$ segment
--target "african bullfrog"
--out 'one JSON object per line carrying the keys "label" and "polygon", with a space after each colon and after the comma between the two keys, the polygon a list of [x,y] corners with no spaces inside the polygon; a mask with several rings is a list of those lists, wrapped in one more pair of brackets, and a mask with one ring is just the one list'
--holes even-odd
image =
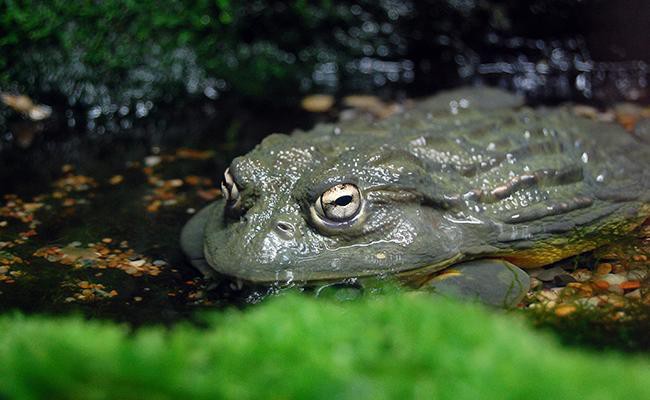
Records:
{"label": "african bullfrog", "polygon": [[615,125],[576,116],[569,107],[531,109],[518,96],[490,88],[461,89],[445,92],[419,102],[403,113],[375,122],[363,118],[331,124],[322,124],[309,131],[270,135],[249,153],[233,160],[222,181],[223,198],[206,207],[192,218],[182,232],[182,247],[194,265],[207,274],[214,271],[254,282],[326,282],[380,275],[394,276],[411,286],[471,297],[493,304],[515,304],[529,287],[529,278],[523,269],[543,266],[595,248],[629,233],[650,215],[650,147]]}

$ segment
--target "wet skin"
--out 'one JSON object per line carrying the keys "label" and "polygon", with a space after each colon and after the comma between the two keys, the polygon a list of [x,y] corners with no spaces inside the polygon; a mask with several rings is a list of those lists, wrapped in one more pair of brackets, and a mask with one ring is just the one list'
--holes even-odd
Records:
{"label": "wet skin", "polygon": [[191,219],[183,232],[182,243],[185,251],[197,267],[255,282],[297,281],[302,282],[340,280],[344,278],[394,274],[418,286],[431,281],[432,273],[473,260],[506,260],[521,268],[542,266],[594,248],[629,232],[650,214],[650,147],[615,125],[578,117],[568,108],[531,109],[524,106],[518,97],[492,89],[461,89],[426,99],[403,113],[372,124],[363,119],[315,127],[312,131],[272,135],[263,140],[253,151],[232,161],[223,183],[224,197]]}

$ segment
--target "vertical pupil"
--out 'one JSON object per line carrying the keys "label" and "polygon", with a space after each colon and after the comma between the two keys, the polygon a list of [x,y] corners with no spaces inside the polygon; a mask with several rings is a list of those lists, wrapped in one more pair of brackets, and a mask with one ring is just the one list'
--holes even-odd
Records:
{"label": "vertical pupil", "polygon": [[350,195],[339,196],[335,201],[335,204],[338,206],[345,206],[351,203],[352,199],[352,196]]}

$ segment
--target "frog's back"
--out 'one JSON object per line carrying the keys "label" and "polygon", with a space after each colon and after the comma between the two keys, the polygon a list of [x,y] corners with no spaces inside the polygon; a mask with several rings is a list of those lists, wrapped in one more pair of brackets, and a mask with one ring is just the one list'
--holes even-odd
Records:
{"label": "frog's back", "polygon": [[379,142],[384,150],[409,154],[417,159],[426,175],[426,183],[421,179],[415,185],[428,184],[431,199],[449,208],[449,217],[468,228],[463,238],[463,254],[471,256],[506,256],[524,266],[540,266],[594,248],[618,235],[626,233],[650,215],[650,146],[639,141],[616,124],[596,121],[577,116],[570,107],[532,109],[524,106],[518,97],[493,89],[463,89],[439,95],[419,103],[413,109],[371,126],[361,123],[349,123],[340,127],[342,132],[359,138],[357,146],[377,147]]}

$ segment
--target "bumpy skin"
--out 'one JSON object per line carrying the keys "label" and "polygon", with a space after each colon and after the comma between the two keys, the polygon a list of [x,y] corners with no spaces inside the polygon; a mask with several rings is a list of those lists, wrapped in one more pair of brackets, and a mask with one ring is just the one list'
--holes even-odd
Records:
{"label": "bumpy skin", "polygon": [[[523,268],[544,265],[593,248],[628,232],[650,214],[650,148],[613,124],[596,122],[575,116],[568,108],[532,109],[523,106],[518,97],[492,89],[460,89],[430,98],[401,114],[373,124],[361,120],[319,126],[308,132],[269,136],[251,152],[234,160],[229,168],[240,193],[244,214],[235,219],[225,215],[224,199],[217,202],[193,224],[202,228],[203,243],[185,238],[182,246],[196,260],[204,256],[208,266],[219,272],[256,282],[332,280],[372,275],[395,274],[424,282],[432,273],[464,260],[502,257]],[[327,225],[315,220],[311,208],[322,192],[339,183],[353,183],[361,190],[362,210],[350,223]]]}

